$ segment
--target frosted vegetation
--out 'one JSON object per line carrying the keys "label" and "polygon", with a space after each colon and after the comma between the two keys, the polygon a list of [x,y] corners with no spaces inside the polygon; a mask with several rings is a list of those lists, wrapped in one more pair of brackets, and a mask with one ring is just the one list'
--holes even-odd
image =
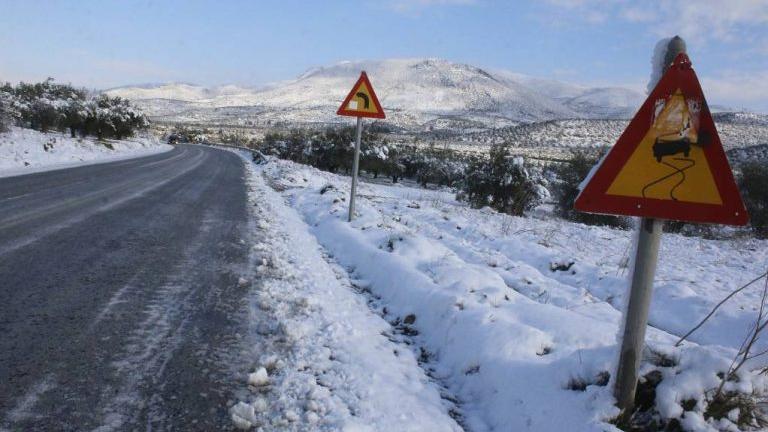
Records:
{"label": "frosted vegetation", "polygon": [[[573,210],[573,203],[578,191],[578,186],[608,147],[596,146],[571,150],[568,158],[545,164],[535,164],[518,153],[519,148],[505,141],[493,144],[486,152],[465,152],[435,145],[420,145],[391,141],[392,137],[373,126],[364,129],[361,153],[361,170],[374,178],[386,177],[393,183],[408,179],[424,187],[446,187],[451,189],[458,198],[476,208],[489,207],[511,215],[524,215],[543,204],[563,219],[589,224],[628,228],[632,225],[628,218],[588,215]],[[354,150],[354,128],[328,128],[321,130],[295,129],[285,133],[273,132],[260,139],[243,139],[237,136],[227,136],[224,141],[256,149],[266,154],[312,166],[333,173],[349,174]],[[765,236],[768,213],[768,192],[762,185],[768,170],[759,158],[737,156],[749,150],[762,146],[732,149],[735,172],[752,218],[751,230],[672,222],[666,225],[667,231],[711,238],[731,238],[748,235]],[[172,140],[207,143],[209,135],[200,130],[180,128],[171,135]]]}
{"label": "frosted vegetation", "polygon": [[92,94],[85,90],[64,84],[57,84],[51,79],[36,84],[20,83],[14,86],[8,83],[0,85],[0,176],[7,176],[110,160],[141,156],[171,149],[149,133],[149,119],[126,99],[99,94]]}
{"label": "frosted vegetation", "polygon": [[50,79],[34,84],[20,83],[16,86],[6,83],[0,87],[0,129],[6,129],[11,125],[29,128],[44,132],[52,130],[69,131],[72,138],[76,136],[95,136],[100,139],[107,138],[120,139],[131,136],[138,130],[148,128],[149,122],[145,115],[125,99],[104,95],[90,96],[86,90],[63,84],[58,84]]}

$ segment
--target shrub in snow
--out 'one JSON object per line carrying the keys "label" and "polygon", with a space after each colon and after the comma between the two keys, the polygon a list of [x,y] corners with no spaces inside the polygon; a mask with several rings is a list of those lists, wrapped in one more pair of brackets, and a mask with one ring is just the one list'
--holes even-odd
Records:
{"label": "shrub in snow", "polygon": [[[360,170],[370,173],[376,178],[381,174],[392,178],[393,183],[404,177],[416,179],[421,185],[434,184],[445,186],[453,186],[463,178],[467,163],[460,155],[453,151],[444,149],[424,148],[393,143],[383,140],[370,129],[363,129],[360,159]],[[254,147],[265,154],[313,166],[319,169],[335,173],[341,171],[347,173],[351,172],[354,150],[355,128],[328,128],[321,132],[293,129],[289,134],[270,132]],[[178,132],[173,136],[180,136]]]}
{"label": "shrub in snow", "polygon": [[[374,132],[380,128],[363,128],[360,158],[360,170],[372,174],[375,179],[380,175],[387,175],[395,184],[402,178],[416,179],[423,187],[432,184],[444,186],[454,186],[463,179],[468,162],[467,157],[452,150],[391,143]],[[251,146],[266,154],[313,166],[324,171],[350,173],[354,154],[355,129],[350,127],[343,128],[328,128],[323,131],[315,131],[294,129],[287,133],[270,132],[266,134],[262,140]],[[172,137],[182,137],[181,132],[175,132]]]}
{"label": "shrub in snow", "polygon": [[601,225],[627,228],[631,225],[628,219],[614,216],[600,215],[579,212],[574,209],[574,202],[579,193],[579,185],[586,178],[590,171],[598,162],[600,158],[579,151],[568,161],[559,165],[554,169],[557,179],[553,182],[552,189],[556,198],[555,207],[556,213],[564,219],[591,225]]}
{"label": "shrub in snow", "polygon": [[468,201],[472,207],[479,208],[489,206],[501,212],[519,216],[532,209],[540,203],[545,195],[540,184],[534,179],[526,168],[522,157],[510,157],[507,144],[493,145],[488,158],[479,159],[471,163],[467,169],[464,180],[457,198]]}
{"label": "shrub in snow", "polygon": [[704,415],[704,419],[712,419],[725,428],[732,425],[738,426],[738,430],[766,430],[768,427],[768,417],[764,411],[764,402],[760,402],[750,395],[736,392],[731,392],[717,396],[708,402]]}
{"label": "shrub in snow", "polygon": [[[351,169],[354,149],[355,134],[355,130],[351,128],[339,128],[341,129],[328,128],[322,133],[317,134],[311,137],[308,148],[304,148],[304,158],[293,158],[289,155],[288,159],[309,164],[323,170],[335,172],[343,168],[346,173]],[[366,142],[372,138],[366,134],[363,135],[367,135],[363,138]]]}
{"label": "shrub in snow", "polygon": [[13,96],[12,89],[9,84],[7,84],[0,88],[0,132],[8,131],[10,126],[19,118],[20,114],[16,107],[14,94]]}
{"label": "shrub in snow", "polygon": [[763,238],[768,237],[768,167],[761,163],[753,162],[742,166],[739,184],[744,201],[750,216],[750,223],[753,230],[758,237]]}
{"label": "shrub in snow", "polygon": [[112,99],[104,94],[90,100],[85,89],[77,89],[69,85],[57,84],[50,78],[42,82],[33,84],[21,83],[14,87],[9,84],[0,87],[0,122],[7,123],[10,117],[17,125],[45,132],[55,129],[60,131],[69,130],[72,138],[79,132],[81,136],[94,135],[100,138],[112,138],[121,139],[133,135],[136,130],[146,128],[149,124],[146,116],[134,107],[127,100],[117,97]]}
{"label": "shrub in snow", "polygon": [[326,171],[335,172],[342,168],[348,172],[351,167],[351,163],[354,147],[354,128],[329,128],[319,133],[297,129],[291,130],[288,134],[278,133],[268,133],[261,142],[257,144],[256,148],[266,154],[310,165]]}
{"label": "shrub in snow", "polygon": [[111,98],[105,95],[102,95],[87,104],[87,108],[85,113],[84,128],[87,134],[96,135],[99,139],[110,137],[121,139],[132,135],[136,129],[147,128],[148,122],[146,118],[142,113],[131,106],[128,100],[117,97]]}
{"label": "shrub in snow", "polygon": [[63,127],[68,129],[72,138],[76,138],[76,133],[80,132],[81,136],[85,134],[84,125],[87,115],[86,104],[83,100],[77,99],[71,99],[62,109],[60,122]]}
{"label": "shrub in snow", "polygon": [[383,142],[363,143],[362,147],[360,165],[361,169],[374,175],[376,179],[380,173],[391,177],[395,184],[403,174],[405,168],[400,161],[401,152],[397,145],[391,144],[384,140]]}
{"label": "shrub in snow", "polygon": [[365,143],[361,166],[365,171],[373,173],[375,178],[378,172],[391,176],[394,184],[401,178],[413,178],[425,187],[429,184],[444,186],[453,186],[462,180],[468,163],[455,151],[430,147],[419,147],[408,145],[387,143],[385,139],[384,143],[370,145],[367,155]]}
{"label": "shrub in snow", "polygon": [[448,150],[433,149],[420,149],[411,160],[411,166],[415,171],[413,176],[422,186],[426,187],[430,183],[445,186],[453,186],[462,180],[464,177],[467,166],[463,161],[457,159],[457,155],[453,152]]}

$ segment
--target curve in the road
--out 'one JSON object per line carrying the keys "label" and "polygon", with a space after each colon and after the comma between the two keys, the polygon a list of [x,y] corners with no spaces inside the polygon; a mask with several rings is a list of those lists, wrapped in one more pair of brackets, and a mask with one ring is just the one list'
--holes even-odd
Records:
{"label": "curve in the road", "polygon": [[228,427],[227,406],[236,397],[228,390],[239,369],[237,358],[248,349],[239,338],[247,311],[248,285],[237,282],[247,272],[249,235],[243,160],[231,152],[196,146],[180,146],[170,152],[126,161],[0,179],[0,335],[0,430],[212,430]]}

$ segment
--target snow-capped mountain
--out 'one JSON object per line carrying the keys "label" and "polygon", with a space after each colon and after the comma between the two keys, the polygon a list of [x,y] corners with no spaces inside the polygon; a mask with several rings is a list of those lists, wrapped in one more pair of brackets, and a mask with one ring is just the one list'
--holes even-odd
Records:
{"label": "snow-capped mountain", "polygon": [[517,82],[528,87],[538,93],[553,99],[563,104],[580,115],[580,117],[601,119],[612,118],[631,118],[635,111],[642,103],[646,96],[639,91],[620,87],[590,87],[549,79],[543,79],[499,70],[497,74],[512,82]]}
{"label": "snow-capped mountain", "polygon": [[391,123],[410,128],[438,124],[449,127],[453,124],[477,124],[496,127],[534,121],[571,118],[628,118],[642,101],[644,95],[633,90],[621,88],[593,88],[544,79],[539,79],[504,71],[488,71],[473,66],[436,59],[389,59],[391,60],[343,62],[330,66],[312,69],[295,79],[258,89],[233,86],[206,88],[184,84],[125,87],[107,90],[108,94],[132,99],[156,117],[193,121],[210,120],[240,122],[339,122],[334,112],[362,69],[367,71]]}
{"label": "snow-capped mountain", "polygon": [[568,99],[564,101],[565,105],[586,117],[603,119],[610,118],[631,118],[634,113],[644,101],[645,95],[631,89],[612,87],[596,88],[588,89],[579,95]]}
{"label": "snow-capped mountain", "polygon": [[207,99],[215,95],[216,91],[192,84],[184,83],[165,83],[161,84],[152,84],[113,88],[104,92],[112,96],[117,96],[133,100],[138,100],[165,99],[186,102],[193,102]]}

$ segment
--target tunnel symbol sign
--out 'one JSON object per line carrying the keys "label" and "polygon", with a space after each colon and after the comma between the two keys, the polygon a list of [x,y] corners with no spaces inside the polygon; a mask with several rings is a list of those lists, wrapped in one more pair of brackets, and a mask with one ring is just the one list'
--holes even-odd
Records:
{"label": "tunnel symbol sign", "polygon": [[385,115],[379,101],[365,71],[363,71],[360,77],[351,90],[338,110],[336,114],[347,116],[360,117],[377,118],[384,119]]}

